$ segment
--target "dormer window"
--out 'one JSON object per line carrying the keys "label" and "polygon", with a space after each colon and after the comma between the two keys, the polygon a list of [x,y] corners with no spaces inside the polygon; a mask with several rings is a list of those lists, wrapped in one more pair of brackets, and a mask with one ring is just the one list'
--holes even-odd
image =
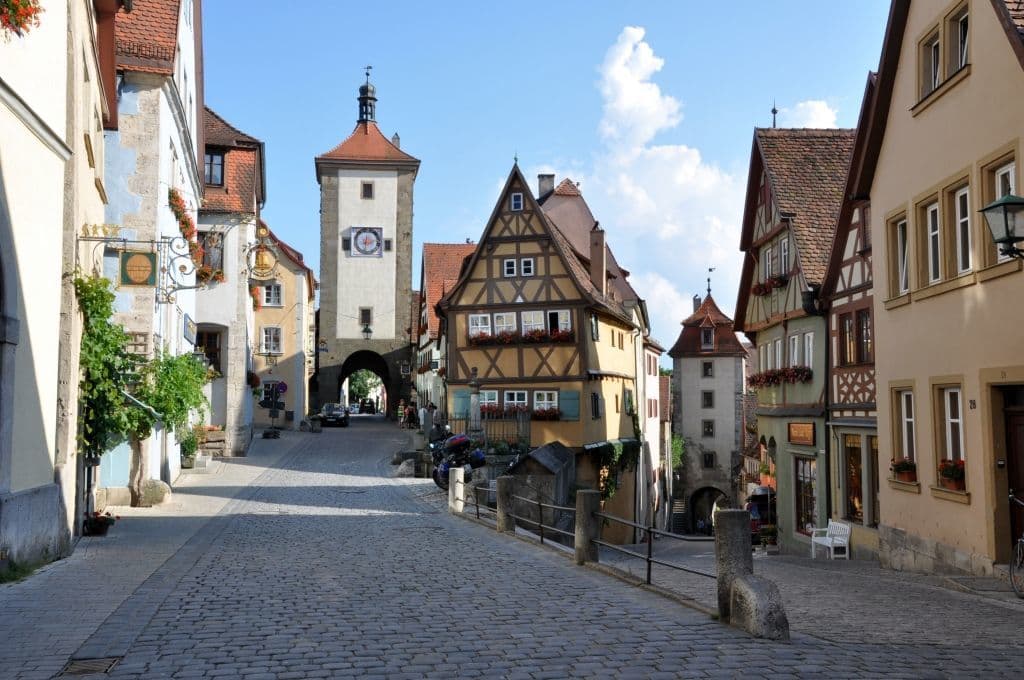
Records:
{"label": "dormer window", "polygon": [[205,154],[205,184],[215,186],[223,186],[223,179],[224,157],[223,152],[211,152]]}
{"label": "dormer window", "polygon": [[523,210],[523,194],[520,192],[516,192],[511,194],[510,201],[510,210],[518,212]]}
{"label": "dormer window", "polygon": [[714,328],[701,328],[701,350],[714,350]]}

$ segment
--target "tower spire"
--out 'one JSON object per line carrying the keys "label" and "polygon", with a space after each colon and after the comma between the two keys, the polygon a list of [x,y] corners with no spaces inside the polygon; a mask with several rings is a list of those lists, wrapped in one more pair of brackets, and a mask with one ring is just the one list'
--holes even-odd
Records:
{"label": "tower spire", "polygon": [[372,69],[372,64],[365,67],[366,82],[359,89],[359,114],[358,123],[375,122],[375,105],[377,100],[375,96],[375,88],[370,82],[370,73]]}
{"label": "tower spire", "polygon": [[773,106],[771,110],[772,116],[772,129],[776,128],[776,116],[778,112],[775,101],[773,99]]}

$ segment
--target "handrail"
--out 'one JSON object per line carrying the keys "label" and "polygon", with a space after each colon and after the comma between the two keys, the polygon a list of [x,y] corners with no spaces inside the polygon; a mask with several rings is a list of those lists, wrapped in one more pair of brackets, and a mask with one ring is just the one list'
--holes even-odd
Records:
{"label": "handrail", "polygon": [[671,532],[658,529],[652,525],[646,526],[611,514],[595,511],[594,516],[599,518],[633,527],[645,532],[647,548],[646,555],[597,539],[592,539],[595,544],[644,560],[646,564],[646,584],[651,586],[652,564],[657,564],[681,571],[716,579],[716,575],[662,560],[653,557],[653,541],[655,536],[664,536],[683,541],[695,542],[700,539],[695,539]]}

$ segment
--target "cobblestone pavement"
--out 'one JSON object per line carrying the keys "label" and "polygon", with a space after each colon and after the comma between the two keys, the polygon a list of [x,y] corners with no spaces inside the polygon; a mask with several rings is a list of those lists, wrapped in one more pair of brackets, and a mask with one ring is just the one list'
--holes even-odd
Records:
{"label": "cobblestone pavement", "polygon": [[[229,491],[211,484],[192,489],[198,515],[213,516],[200,527],[186,526],[189,501],[183,491],[176,492],[181,511],[140,511],[106,538],[134,523],[155,533],[134,533],[120,551],[99,551],[99,561],[137,563],[129,583],[94,569],[83,589],[81,552],[22,583],[0,589],[1,631],[22,628],[27,644],[43,635],[63,646],[51,654],[0,654],[0,677],[47,677],[56,656],[124,656],[106,678],[282,678],[351,677],[372,678],[757,677],[1017,677],[1024,660],[1019,648],[987,643],[990,625],[956,645],[830,640],[798,634],[790,645],[760,641],[711,620],[707,615],[590,569],[575,567],[563,554],[494,534],[492,530],[448,515],[423,498],[433,490],[431,481],[389,478],[388,454],[405,445],[406,435],[378,419],[356,418],[348,428],[282,438],[282,457],[220,507],[201,501],[204,493],[224,501]],[[93,602],[110,602],[91,615],[87,606],[68,606],[85,589]],[[962,609],[932,621],[907,612],[921,627],[946,626]],[[175,545],[157,533],[163,528],[185,540]],[[15,601],[19,623],[6,623]],[[164,512],[163,525],[145,513]]]}

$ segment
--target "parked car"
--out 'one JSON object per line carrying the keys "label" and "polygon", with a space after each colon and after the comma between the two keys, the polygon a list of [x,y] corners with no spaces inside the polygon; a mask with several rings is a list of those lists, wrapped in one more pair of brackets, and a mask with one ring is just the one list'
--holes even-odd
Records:
{"label": "parked car", "polygon": [[359,405],[354,403],[349,405],[348,410],[350,414],[358,414],[360,409]]}
{"label": "parked car", "polygon": [[323,426],[335,425],[345,427],[349,426],[349,413],[344,407],[336,403],[329,403],[324,405],[321,411],[321,421]]}
{"label": "parked car", "polygon": [[369,399],[364,399],[360,402],[359,411],[360,414],[375,414],[376,411],[375,406],[373,401]]}
{"label": "parked car", "polygon": [[761,530],[762,526],[777,524],[776,491],[767,485],[756,488],[747,498],[744,508],[750,512],[751,518],[751,533],[754,544],[761,544]]}

